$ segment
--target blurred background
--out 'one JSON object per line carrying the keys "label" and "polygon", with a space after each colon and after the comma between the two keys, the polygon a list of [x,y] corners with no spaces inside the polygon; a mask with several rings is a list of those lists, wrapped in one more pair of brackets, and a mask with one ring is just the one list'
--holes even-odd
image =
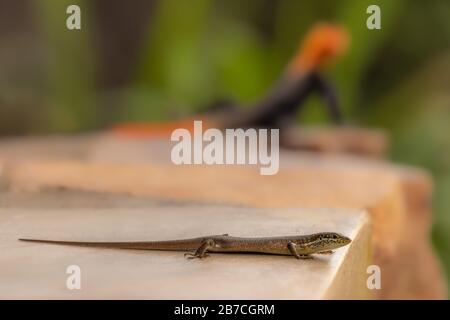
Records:
{"label": "blurred background", "polygon": [[[327,72],[327,77],[337,86],[347,121],[356,125],[384,128],[392,137],[390,156],[394,161],[424,167],[434,175],[436,189],[434,198],[435,220],[433,235],[434,244],[449,274],[450,266],[450,118],[450,0],[387,0],[383,1],[367,0],[316,1],[296,0],[131,0],[127,1],[113,0],[0,0],[0,136],[62,132],[79,132],[100,129],[121,121],[157,121],[182,117],[201,111],[214,100],[224,98],[250,103],[258,99],[279,75],[287,62],[295,52],[303,35],[316,21],[338,22],[347,27],[352,39],[349,53]],[[318,98],[313,96],[299,116],[299,122],[308,124],[327,123],[328,119]],[[82,31],[69,31],[66,27],[66,7],[76,3],[82,8]],[[366,29],[366,9],[371,3],[381,6],[382,30]]]}

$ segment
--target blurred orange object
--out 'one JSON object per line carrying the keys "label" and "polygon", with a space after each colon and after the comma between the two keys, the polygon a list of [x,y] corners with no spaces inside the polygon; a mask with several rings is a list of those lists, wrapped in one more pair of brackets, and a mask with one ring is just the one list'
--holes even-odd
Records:
{"label": "blurred orange object", "polygon": [[312,28],[303,41],[298,52],[289,64],[287,70],[288,74],[296,75],[305,73],[324,66],[331,60],[344,54],[348,48],[349,42],[349,36],[347,31],[342,26],[325,23],[319,23]]}
{"label": "blurred orange object", "polygon": [[195,117],[184,118],[177,121],[162,122],[160,123],[157,122],[153,123],[121,123],[116,125],[112,127],[110,131],[114,134],[135,138],[160,137],[166,137],[170,136],[172,132],[176,129],[180,128],[184,128],[192,132],[194,127],[194,121],[199,120],[203,121],[203,128],[209,128],[214,127],[214,121],[210,119],[203,115],[201,117],[200,115]]}

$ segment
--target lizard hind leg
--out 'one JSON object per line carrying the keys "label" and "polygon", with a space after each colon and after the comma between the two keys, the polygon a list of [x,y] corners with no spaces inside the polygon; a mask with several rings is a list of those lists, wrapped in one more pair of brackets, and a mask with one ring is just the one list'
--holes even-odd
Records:
{"label": "lizard hind leg", "polygon": [[202,258],[208,257],[207,251],[215,245],[214,240],[210,239],[207,239],[203,241],[197,250],[193,253],[185,253],[185,255],[183,255],[189,259]]}

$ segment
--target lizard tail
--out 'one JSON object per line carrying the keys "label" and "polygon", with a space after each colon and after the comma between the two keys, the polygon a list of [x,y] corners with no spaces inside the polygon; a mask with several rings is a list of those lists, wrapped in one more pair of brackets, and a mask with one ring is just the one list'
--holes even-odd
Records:
{"label": "lizard tail", "polygon": [[19,241],[38,243],[72,246],[81,247],[87,247],[119,249],[148,250],[180,251],[185,251],[194,250],[198,247],[200,242],[194,239],[190,240],[160,241],[140,242],[91,242],[69,241],[46,240],[42,239],[30,239],[20,238]]}
{"label": "lizard tail", "polygon": [[125,243],[127,242],[89,242],[67,241],[46,240],[40,239],[25,239],[21,238],[20,241],[38,243],[52,244],[59,245],[75,246],[82,247],[88,247],[109,248],[132,249],[143,249],[143,243],[135,242]]}

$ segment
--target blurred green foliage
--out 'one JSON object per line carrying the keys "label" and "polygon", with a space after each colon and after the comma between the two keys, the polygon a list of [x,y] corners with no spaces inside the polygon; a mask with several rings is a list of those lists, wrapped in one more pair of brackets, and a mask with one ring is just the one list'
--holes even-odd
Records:
{"label": "blurred green foliage", "polygon": [[[340,0],[307,1],[303,0],[195,0],[187,1],[171,0],[157,1],[153,8],[138,59],[134,62],[132,80],[125,86],[114,88],[113,98],[118,107],[109,111],[99,105],[105,98],[96,90],[92,68],[94,55],[89,1],[41,0],[34,2],[45,39],[49,56],[43,96],[47,116],[43,122],[46,131],[65,131],[82,130],[104,126],[105,111],[113,113],[111,119],[116,121],[135,120],[159,120],[193,114],[215,99],[225,97],[249,104],[260,97],[281,72],[285,64],[298,47],[299,41],[310,26],[319,21],[337,22],[347,27],[351,35],[351,50],[327,75],[337,86],[348,122],[385,128],[392,136],[392,157],[395,161],[425,167],[434,174],[436,185],[434,204],[436,213],[434,233],[434,242],[449,272],[450,269],[450,137],[450,1],[442,0]],[[63,28],[67,4],[77,4],[84,8],[83,32],[69,32]],[[322,123],[327,121],[319,101],[313,96],[301,117],[303,123]],[[382,11],[382,30],[368,30],[366,26],[366,9],[369,4],[379,4]],[[123,2],[123,6],[133,6],[133,1]]]}
{"label": "blurred green foliage", "polygon": [[[64,0],[56,2],[51,0],[43,0],[35,4],[35,11],[45,35],[47,55],[46,75],[47,93],[47,118],[45,122],[48,131],[84,130],[94,127],[96,112],[96,105],[93,82],[93,61],[89,44],[89,35],[83,32],[74,32],[68,36],[67,29],[58,26],[65,26],[67,15],[61,13],[66,12],[66,8],[74,1]],[[85,1],[76,1],[81,8],[86,5]],[[86,18],[84,28],[89,28],[88,21]]]}

